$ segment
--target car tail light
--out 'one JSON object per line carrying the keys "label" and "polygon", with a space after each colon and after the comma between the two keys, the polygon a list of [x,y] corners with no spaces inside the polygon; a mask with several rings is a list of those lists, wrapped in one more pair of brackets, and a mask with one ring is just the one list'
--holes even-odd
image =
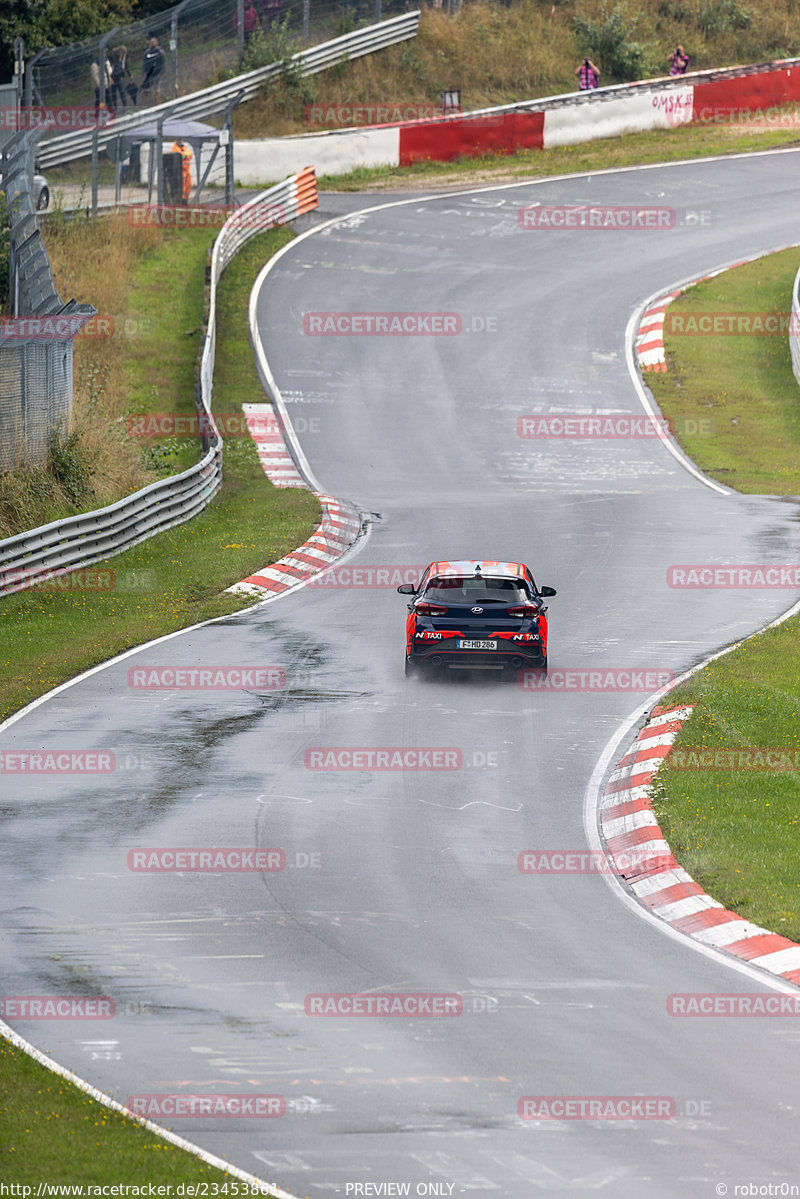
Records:
{"label": "car tail light", "polygon": [[424,601],[420,601],[415,606],[415,611],[425,615],[436,616],[445,615],[448,611],[447,607],[439,606]]}
{"label": "car tail light", "polygon": [[506,614],[513,617],[525,618],[528,617],[534,617],[539,615],[539,609],[532,605],[522,605],[506,609]]}

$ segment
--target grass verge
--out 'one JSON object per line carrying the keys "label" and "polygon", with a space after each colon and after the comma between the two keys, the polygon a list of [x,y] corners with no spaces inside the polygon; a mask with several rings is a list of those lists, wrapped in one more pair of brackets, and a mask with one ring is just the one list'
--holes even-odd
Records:
{"label": "grass verge", "polygon": [[[683,446],[707,474],[742,492],[800,495],[800,391],[793,374],[787,336],[761,334],[756,320],[766,314],[789,314],[800,248],[764,257],[693,286],[669,306],[665,339],[668,371],[646,379],[663,411],[679,431],[689,425],[699,431],[681,436]],[[654,809],[669,845],[681,865],[719,902],[765,928],[800,942],[800,883],[798,879],[798,833],[800,829],[800,771],[741,769],[742,762],[723,754],[716,769],[683,769],[677,757],[660,768],[654,790]],[[796,617],[755,637],[711,664],[669,695],[670,702],[695,705],[675,742],[675,751],[750,750],[777,747],[800,751],[800,620]],[[744,329],[743,334],[705,335],[669,332],[670,325],[689,330],[711,315]]]}
{"label": "grass verge", "polygon": [[[69,1082],[46,1069],[9,1042],[0,1037],[0,1120],[3,1126],[3,1139],[0,1148],[0,1176],[5,1181],[35,1187],[43,1181],[59,1184],[98,1185],[125,1183],[140,1186],[186,1183],[205,1184],[212,1195],[214,1183],[223,1188],[226,1179],[237,1180],[150,1133],[120,1113],[106,1108]],[[238,1183],[242,1195],[245,1184]]]}
{"label": "grass verge", "polygon": [[[676,769],[668,760],[657,773],[653,807],[672,853],[691,876],[722,904],[763,927],[800,942],[800,882],[798,878],[798,834],[800,830],[800,772],[717,769]],[[694,703],[695,708],[675,742],[675,750],[731,750],[776,746],[800,752],[800,655],[797,650],[800,620],[796,617],[767,631],[711,664],[669,695],[670,703]]]}
{"label": "grass verge", "polygon": [[689,125],[598,140],[573,146],[521,151],[513,155],[491,154],[476,158],[461,158],[446,164],[430,161],[397,168],[387,167],[361,168],[342,176],[321,176],[318,183],[322,191],[344,191],[417,190],[427,188],[521,181],[568,174],[725,155],[800,146],[796,128],[760,128],[751,123],[723,125]]}
{"label": "grass verge", "polygon": [[[651,372],[646,379],[664,415],[672,421],[689,456],[711,477],[739,491],[756,494],[800,495],[800,390],[793,374],[787,334],[793,284],[800,262],[800,246],[759,259],[693,285],[667,308],[665,331],[666,373]],[[723,332],[701,332],[713,322]],[[766,334],[770,318],[778,331]]]}

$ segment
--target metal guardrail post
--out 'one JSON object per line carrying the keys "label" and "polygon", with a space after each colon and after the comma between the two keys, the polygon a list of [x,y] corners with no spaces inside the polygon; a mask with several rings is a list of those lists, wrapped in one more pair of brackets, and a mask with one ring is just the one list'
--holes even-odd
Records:
{"label": "metal guardrail post", "polygon": [[227,137],[224,144],[225,152],[225,200],[226,206],[232,206],[235,196],[235,189],[233,151],[234,147],[232,125],[232,119],[233,109],[245,98],[246,92],[242,89],[229,103],[225,110],[225,124],[224,131]]}
{"label": "metal guardrail post", "polygon": [[92,215],[93,219],[97,219],[98,209],[99,175],[99,128],[96,123],[92,136],[92,158],[91,181],[91,201]]}
{"label": "metal guardrail post", "polygon": [[174,86],[174,94],[177,99],[179,90],[178,77],[178,53],[177,49],[178,41],[178,21],[184,10],[193,0],[182,0],[172,14],[169,46],[171,53],[173,66]]}
{"label": "metal guardrail post", "polygon": [[244,0],[237,0],[237,30],[238,52],[239,62],[242,62],[244,55]]}

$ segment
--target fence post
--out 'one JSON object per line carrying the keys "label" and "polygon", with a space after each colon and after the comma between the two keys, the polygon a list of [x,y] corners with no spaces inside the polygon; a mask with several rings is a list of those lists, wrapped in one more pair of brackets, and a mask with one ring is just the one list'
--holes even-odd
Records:
{"label": "fence post", "polygon": [[374,19],[376,23],[381,21],[382,17],[382,9],[381,0],[375,0],[375,15]]}
{"label": "fence post", "polygon": [[237,37],[239,61],[242,61],[244,54],[244,0],[237,0]]}
{"label": "fence post", "polygon": [[310,0],[303,0],[303,32],[302,36],[303,44],[308,44],[310,37],[309,28],[310,30]]}
{"label": "fence post", "polygon": [[19,36],[14,39],[14,81],[16,85],[17,93],[17,107],[21,107],[23,99],[23,79],[25,67],[25,46],[24,39]]}
{"label": "fence post", "polygon": [[25,70],[24,95],[24,103],[29,109],[32,105],[33,99],[33,69],[41,57],[49,53],[48,48],[42,48],[27,62]]}

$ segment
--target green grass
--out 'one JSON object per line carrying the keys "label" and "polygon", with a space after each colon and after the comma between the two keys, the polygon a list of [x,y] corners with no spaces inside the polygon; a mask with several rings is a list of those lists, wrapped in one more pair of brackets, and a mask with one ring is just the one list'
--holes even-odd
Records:
{"label": "green grass", "polygon": [[462,183],[466,186],[477,180],[483,182],[546,177],[655,163],[688,160],[702,157],[790,147],[799,144],[796,129],[773,129],[760,132],[737,125],[705,125],[697,124],[592,141],[575,146],[523,151],[512,155],[491,154],[477,158],[462,158],[445,164],[431,160],[406,167],[360,168],[345,175],[320,177],[319,188],[329,191],[350,191],[387,189],[398,186]]}
{"label": "green grass", "polygon": [[[793,374],[786,335],[683,335],[665,333],[667,372],[646,377],[662,411],[680,429],[690,426],[708,431],[680,437],[685,449],[707,474],[744,493],[800,494],[800,390]],[[680,864],[719,902],[767,929],[800,941],[800,773],[723,769],[679,769],[668,760],[657,775],[653,806],[667,841]],[[675,742],[675,749],[800,748],[800,620],[796,617],[753,638],[705,668],[669,695],[669,703],[696,705]],[[685,323],[704,314],[789,313],[793,283],[800,261],[800,248],[763,257],[691,287],[666,310],[671,319]]]}
{"label": "green grass", "polygon": [[107,1109],[69,1082],[48,1070],[0,1037],[0,1122],[4,1131],[0,1144],[0,1180],[35,1186],[39,1183],[98,1185],[121,1183],[140,1185],[206,1182],[211,1195],[215,1183],[222,1186],[236,1178],[211,1166],[150,1133],[120,1113]]}
{"label": "green grass", "polygon": [[742,314],[745,329],[752,328],[750,314],[781,314],[785,317],[790,313],[793,281],[800,264],[800,247],[751,262],[691,287],[668,307],[665,328],[666,373],[649,372],[646,379],[664,415],[675,422],[675,429],[696,429],[680,437],[687,452],[709,476],[743,493],[800,495],[800,390],[793,374],[787,336],[756,333],[703,335],[669,332],[670,322],[679,328],[695,328],[697,318],[706,313],[726,319],[728,314]]}
{"label": "green grass", "polygon": [[[250,601],[220,594],[223,589],[303,543],[319,516],[318,500],[304,489],[275,489],[264,476],[251,438],[231,437],[225,442],[223,484],[220,494],[201,514],[185,524],[106,561],[101,567],[115,573],[113,591],[25,591],[4,598],[0,604],[0,717],[5,717],[74,674],[142,642],[201,620],[235,611]],[[215,413],[241,413],[241,402],[264,399],[247,339],[246,304],[259,267],[292,235],[285,230],[274,230],[254,238],[225,272],[219,291],[217,359],[214,399]],[[165,411],[186,409],[186,395],[193,395],[194,357],[200,334],[180,338],[171,359],[160,341],[169,327],[178,332],[194,329],[202,270],[192,286],[186,285],[170,264],[170,286],[161,277],[159,262],[150,262],[147,269],[164,289],[170,320],[155,322],[153,346],[136,342],[143,364],[152,363],[159,388],[154,410]],[[197,441],[179,447],[178,456],[198,460]],[[173,244],[170,238],[153,257],[169,258]],[[181,254],[190,254],[177,233]]]}
{"label": "green grass", "polygon": [[[683,867],[719,902],[767,929],[800,941],[800,874],[797,869],[800,840],[800,773],[751,771],[674,769],[668,761],[658,772],[654,794],[654,810],[672,852]],[[796,616],[777,628],[767,631],[706,667],[669,696],[669,703],[692,703],[696,707],[675,741],[675,749],[769,747],[800,749],[800,676],[798,648],[800,621]]]}

